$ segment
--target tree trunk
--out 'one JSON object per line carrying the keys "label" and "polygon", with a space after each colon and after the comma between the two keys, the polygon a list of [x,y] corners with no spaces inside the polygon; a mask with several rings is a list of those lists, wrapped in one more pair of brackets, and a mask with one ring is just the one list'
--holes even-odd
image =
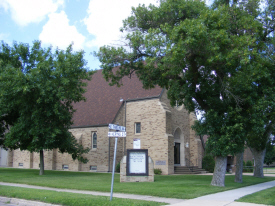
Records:
{"label": "tree trunk", "polygon": [[40,150],[40,171],[39,175],[44,175],[44,155],[43,150]]}
{"label": "tree trunk", "polygon": [[215,186],[219,186],[223,187],[225,186],[224,181],[225,181],[225,177],[227,162],[227,157],[217,156],[215,162],[215,167],[213,176],[212,180],[211,185]]}
{"label": "tree trunk", "polygon": [[241,152],[239,153],[237,153],[236,156],[236,165],[235,178],[235,182],[240,183],[242,183],[242,179],[243,165],[243,154],[245,153]]}
{"label": "tree trunk", "polygon": [[266,149],[259,151],[255,150],[257,149],[251,148],[250,147],[252,154],[253,154],[255,163],[254,168],[254,172],[253,176],[263,178],[264,176],[263,172],[263,168],[265,153]]}

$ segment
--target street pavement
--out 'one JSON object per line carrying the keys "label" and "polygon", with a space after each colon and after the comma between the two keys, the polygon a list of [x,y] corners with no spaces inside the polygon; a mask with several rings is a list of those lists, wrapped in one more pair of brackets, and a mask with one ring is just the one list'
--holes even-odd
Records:
{"label": "street pavement", "polygon": [[[164,198],[151,196],[114,193],[112,197],[121,198],[144,200],[149,201],[164,202],[169,205],[176,206],[211,206],[261,206],[258,204],[246,203],[236,202],[234,201],[242,197],[268,188],[275,187],[275,181],[271,181],[269,182],[263,183],[246,187],[236,189],[218,193],[204,196],[188,200],[171,198]],[[110,193],[89,191],[62,189],[53,188],[36,186],[30,185],[0,182],[0,185],[4,185],[11,186],[27,188],[49,190],[61,192],[66,192],[86,194],[95,195],[106,196],[110,196]],[[12,206],[16,205],[25,206],[54,206],[53,204],[49,204],[35,201],[30,201],[19,199],[14,198],[0,197],[0,206]],[[265,175],[266,176],[274,176],[272,175]]]}

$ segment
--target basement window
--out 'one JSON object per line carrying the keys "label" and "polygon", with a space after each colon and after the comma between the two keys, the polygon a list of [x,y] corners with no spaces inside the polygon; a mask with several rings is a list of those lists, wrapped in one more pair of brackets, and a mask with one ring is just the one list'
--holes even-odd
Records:
{"label": "basement window", "polygon": [[18,163],[19,168],[20,167],[23,167],[23,163]]}
{"label": "basement window", "polygon": [[97,166],[90,166],[90,170],[93,171],[97,171]]}
{"label": "basement window", "polygon": [[67,165],[62,165],[62,169],[67,170],[69,169],[69,166]]}

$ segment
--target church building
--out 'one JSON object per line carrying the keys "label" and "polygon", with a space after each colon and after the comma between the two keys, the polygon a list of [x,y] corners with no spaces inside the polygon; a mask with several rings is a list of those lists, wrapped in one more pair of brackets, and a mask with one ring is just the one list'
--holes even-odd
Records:
{"label": "church building", "polygon": [[[158,87],[148,90],[142,89],[142,84],[136,76],[125,77],[121,80],[123,85],[122,87],[110,86],[104,79],[102,75],[102,70],[98,70],[87,83],[85,96],[87,100],[74,104],[75,111],[73,119],[74,123],[70,130],[80,144],[91,149],[88,153],[84,155],[89,161],[85,164],[71,158],[70,154],[61,154],[57,149],[44,151],[45,170],[60,170],[102,172],[110,172],[112,169],[115,137],[108,137],[109,130],[108,125],[111,123],[126,127],[127,136],[123,138],[118,138],[117,158],[115,162],[119,162],[123,156],[127,154],[127,149],[133,149],[133,141],[140,141],[140,149],[148,149],[148,154],[154,162],[154,168],[160,168],[163,174],[175,174],[175,166],[197,167],[201,168],[204,151],[203,143],[200,138],[191,127],[196,119],[195,113],[190,113],[182,106],[171,107],[168,99],[166,90]],[[18,150],[5,152],[1,150],[1,166],[5,166],[17,168],[32,168],[39,169],[39,154]]]}

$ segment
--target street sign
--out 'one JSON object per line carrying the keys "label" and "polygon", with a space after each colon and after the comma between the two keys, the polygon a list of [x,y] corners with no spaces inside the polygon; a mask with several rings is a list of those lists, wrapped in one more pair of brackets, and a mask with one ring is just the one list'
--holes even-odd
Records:
{"label": "street sign", "polygon": [[126,132],[125,127],[113,124],[109,124],[109,129],[121,131],[125,132],[125,130]]}
{"label": "street sign", "polygon": [[[117,141],[118,137],[126,137],[126,131],[125,127],[117,125],[111,124],[109,124],[109,129],[114,130],[116,130],[116,132],[108,132],[108,137],[115,137],[115,142],[114,153],[113,164],[112,177],[111,188],[110,201],[112,200],[113,192],[114,175],[116,163],[116,155],[117,145]],[[123,132],[118,132],[118,131],[122,131]]]}
{"label": "street sign", "polygon": [[108,137],[126,137],[126,132],[108,132]]}

